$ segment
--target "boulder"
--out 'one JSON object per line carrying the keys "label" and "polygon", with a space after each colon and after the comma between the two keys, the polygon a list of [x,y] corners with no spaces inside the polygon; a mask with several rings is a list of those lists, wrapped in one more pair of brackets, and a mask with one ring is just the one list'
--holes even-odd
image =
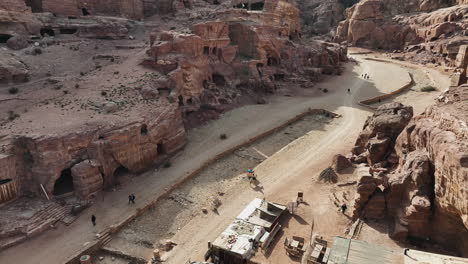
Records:
{"label": "boulder", "polygon": [[[413,115],[413,110],[411,106],[405,106],[400,103],[395,102],[393,103],[385,104],[378,107],[374,114],[366,120],[364,127],[358,138],[352,151],[354,155],[359,155],[369,150],[369,147],[375,147],[372,151],[381,154],[384,148],[386,149],[393,144],[397,137],[411,119]],[[370,139],[372,139],[370,143],[369,145]]]}
{"label": "boulder", "polygon": [[344,156],[339,154],[338,154],[333,157],[331,169],[332,168],[335,172],[340,173],[341,173],[346,169],[352,166],[351,162]]}
{"label": "boulder", "polygon": [[0,51],[0,57],[2,58],[0,61],[0,83],[5,82],[24,82],[29,80],[29,72],[25,64],[17,59],[17,57],[10,54],[4,51]]}
{"label": "boulder", "polygon": [[16,35],[18,36],[14,36],[9,39],[8,38],[7,44],[6,42],[8,48],[15,50],[20,50],[28,47],[29,45],[27,37],[22,35]]}

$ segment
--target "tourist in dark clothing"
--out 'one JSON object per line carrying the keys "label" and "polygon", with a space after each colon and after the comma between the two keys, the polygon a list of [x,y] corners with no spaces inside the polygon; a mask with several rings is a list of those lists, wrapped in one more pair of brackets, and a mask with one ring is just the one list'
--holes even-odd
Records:
{"label": "tourist in dark clothing", "polygon": [[91,219],[93,226],[97,225],[96,224],[96,217],[97,216],[93,215],[92,214]]}
{"label": "tourist in dark clothing", "polygon": [[341,206],[342,213],[344,214],[347,208],[347,206],[344,202]]}
{"label": "tourist in dark clothing", "polygon": [[131,203],[135,204],[135,198],[136,198],[134,194],[130,194],[129,197],[129,203]]}

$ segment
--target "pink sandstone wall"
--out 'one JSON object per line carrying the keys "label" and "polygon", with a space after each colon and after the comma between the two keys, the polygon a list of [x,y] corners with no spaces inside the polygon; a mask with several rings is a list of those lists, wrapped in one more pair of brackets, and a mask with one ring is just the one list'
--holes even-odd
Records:
{"label": "pink sandstone wall", "polygon": [[143,18],[143,0],[43,0],[43,9],[44,11],[53,13],[59,16],[82,16],[82,8],[86,8],[90,15],[119,16],[134,19],[138,19]]}
{"label": "pink sandstone wall", "polygon": [[24,0],[0,0],[0,10],[12,11],[19,12],[31,12],[31,9],[27,6],[26,5]]}

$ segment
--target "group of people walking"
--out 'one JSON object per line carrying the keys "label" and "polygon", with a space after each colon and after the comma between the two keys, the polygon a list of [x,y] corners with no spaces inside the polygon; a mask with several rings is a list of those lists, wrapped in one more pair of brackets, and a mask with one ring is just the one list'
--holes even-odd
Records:
{"label": "group of people walking", "polygon": [[[135,204],[135,201],[136,197],[133,193],[128,196],[128,204],[133,203],[131,204]],[[94,227],[95,225],[96,227],[96,221],[97,219],[95,215],[93,213],[91,217],[91,221]]]}
{"label": "group of people walking", "polygon": [[366,73],[365,73],[361,75],[364,79],[369,79],[369,75]]}

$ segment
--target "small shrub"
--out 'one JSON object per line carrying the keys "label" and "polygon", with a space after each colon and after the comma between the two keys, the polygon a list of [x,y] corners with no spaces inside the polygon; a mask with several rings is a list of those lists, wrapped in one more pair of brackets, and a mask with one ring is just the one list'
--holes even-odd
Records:
{"label": "small shrub", "polygon": [[38,55],[42,54],[42,49],[38,48],[34,48],[32,52],[33,55]]}
{"label": "small shrub", "polygon": [[75,84],[75,88],[77,89],[81,86],[79,84]]}
{"label": "small shrub", "polygon": [[84,72],[80,72],[80,75],[83,76],[86,74]]}
{"label": "small shrub", "polygon": [[65,95],[69,93],[68,90],[63,90],[63,92]]}
{"label": "small shrub", "polygon": [[172,166],[171,162],[169,161],[165,161],[167,162],[164,162],[163,166],[164,168],[168,168]]}
{"label": "small shrub", "polygon": [[16,113],[13,111],[8,111],[8,118],[11,122],[12,121],[20,116],[20,115]]}
{"label": "small shrub", "polygon": [[105,91],[101,91],[101,95],[104,96],[108,95],[107,94],[107,92]]}
{"label": "small shrub", "polygon": [[422,87],[421,90],[423,92],[427,92],[436,91],[437,89],[433,86],[424,86],[426,87]]}
{"label": "small shrub", "polygon": [[325,87],[322,91],[325,93],[328,93],[328,89],[326,88]]}
{"label": "small shrub", "polygon": [[223,140],[227,139],[227,135],[224,133],[222,134],[218,137],[222,140]]}
{"label": "small shrub", "polygon": [[18,93],[19,89],[15,87],[13,87],[8,90],[8,91],[10,94],[14,94]]}

